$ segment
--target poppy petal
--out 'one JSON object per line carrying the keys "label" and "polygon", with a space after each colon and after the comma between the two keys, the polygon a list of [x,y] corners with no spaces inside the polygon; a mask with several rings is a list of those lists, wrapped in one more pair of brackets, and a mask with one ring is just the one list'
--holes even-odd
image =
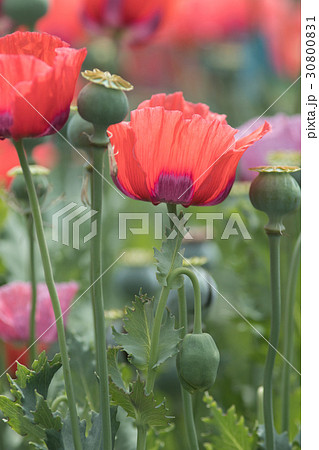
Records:
{"label": "poppy petal", "polygon": [[86,49],[77,50],[68,48],[68,44],[55,37],[42,33],[17,32],[0,39],[0,72],[2,76],[0,80],[1,99],[0,104],[0,136],[18,139],[25,137],[40,136],[50,134],[62,128],[68,118],[70,104],[72,100],[76,82],[81,66],[86,54]]}
{"label": "poppy petal", "polygon": [[135,136],[130,124],[126,122],[122,122],[122,123],[110,126],[108,130],[110,135],[110,139],[113,146],[115,159],[117,164],[117,171],[118,175],[112,175],[113,180],[117,187],[126,195],[135,199],[146,200],[150,200],[150,196],[145,183],[145,174],[134,156]]}

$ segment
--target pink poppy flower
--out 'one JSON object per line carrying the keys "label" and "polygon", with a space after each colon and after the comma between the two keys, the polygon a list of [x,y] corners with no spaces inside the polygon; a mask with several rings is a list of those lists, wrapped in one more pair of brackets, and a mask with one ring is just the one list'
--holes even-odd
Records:
{"label": "pink poppy flower", "polygon": [[301,119],[300,115],[289,116],[280,113],[273,116],[265,117],[257,119],[252,119],[239,127],[239,135],[245,134],[248,130],[251,131],[257,130],[266,119],[270,124],[272,128],[271,132],[260,141],[253,144],[245,153],[240,162],[239,169],[239,179],[243,181],[249,181],[256,177],[258,173],[249,170],[249,168],[266,165],[281,165],[298,165],[298,157],[300,160],[301,140]]}
{"label": "pink poppy flower", "polygon": [[[11,341],[20,342],[28,342],[29,336],[29,319],[31,307],[31,284],[26,282],[13,282],[0,287],[0,338],[5,342]],[[48,344],[57,340],[57,333],[54,314],[49,293],[47,287],[44,283],[38,283],[37,288],[36,330],[36,336],[42,342]],[[63,317],[65,323],[69,312],[68,308],[78,290],[78,285],[75,281],[65,283],[57,283],[56,286],[62,312],[65,313]]]}

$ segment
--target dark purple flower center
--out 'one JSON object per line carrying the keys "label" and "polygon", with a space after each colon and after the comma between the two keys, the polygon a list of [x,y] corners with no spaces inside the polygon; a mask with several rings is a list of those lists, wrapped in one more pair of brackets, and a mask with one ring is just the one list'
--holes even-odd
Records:
{"label": "dark purple flower center", "polygon": [[11,137],[10,129],[13,124],[13,118],[10,112],[6,111],[7,112],[0,112],[0,139],[8,138]]}
{"label": "dark purple flower center", "polygon": [[194,192],[194,188],[193,181],[191,176],[186,174],[182,175],[177,175],[173,173],[168,173],[162,172],[159,176],[157,181],[154,186],[151,195],[153,203],[159,203],[163,202],[167,203],[182,204],[186,206],[190,204],[193,197]]}

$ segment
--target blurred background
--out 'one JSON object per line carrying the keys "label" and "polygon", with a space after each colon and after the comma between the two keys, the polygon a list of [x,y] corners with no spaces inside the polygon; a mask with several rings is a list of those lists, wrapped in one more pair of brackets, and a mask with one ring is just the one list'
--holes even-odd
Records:
{"label": "blurred background", "polygon": [[[196,239],[185,243],[186,256],[204,257],[202,271],[222,296],[202,280],[202,292],[204,328],[213,335],[222,356],[217,382],[210,393],[224,410],[234,404],[249,426],[253,426],[257,417],[257,390],[262,381],[267,344],[222,297],[225,297],[264,337],[269,335],[270,305],[268,243],[263,228],[267,217],[253,209],[248,196],[249,182],[256,175],[247,168],[268,164],[300,165],[300,2],[296,0],[75,0],[50,0],[48,13],[37,22],[35,29],[57,35],[77,48],[85,46],[89,51],[82,69],[96,68],[118,74],[132,83],[135,89],[127,94],[131,109],[135,109],[139,103],[157,93],[183,91],[186,101],[207,103],[212,111],[227,115],[227,121],[233,127],[249,133],[260,124],[256,119],[266,116],[274,130],[247,151],[240,164],[237,179],[229,197],[221,205],[203,208],[189,207],[187,212],[222,212],[225,218],[214,223],[214,240],[203,240],[204,222],[190,218],[189,227]],[[106,309],[119,309],[130,304],[141,287],[150,296],[158,294],[152,248],[162,245],[154,236],[154,212],[166,212],[165,207],[121,198],[106,182],[104,188],[103,248],[104,268],[108,267],[125,251],[125,256],[103,276]],[[67,124],[59,135],[25,142],[28,153],[36,163],[50,168],[50,190],[42,209],[56,282],[75,280],[80,284],[80,295],[90,285],[89,244],[82,241],[79,250],[52,240],[52,214],[71,202],[81,205],[81,194],[86,184],[85,160],[65,141]],[[0,285],[28,278],[28,241],[23,217],[11,207],[8,193],[10,182],[6,172],[18,163],[14,148],[8,140],[0,141],[0,181],[2,188],[0,199]],[[176,418],[176,433],[169,433],[163,437],[166,448],[185,448],[179,389],[174,360],[164,365],[158,380],[159,398],[166,397],[170,411]],[[93,332],[89,291],[73,306],[68,319],[68,330],[90,344],[93,340]],[[300,210],[286,218],[286,231],[282,239],[282,291],[285,299],[288,270],[293,248],[300,231]],[[119,212],[150,212],[150,235],[138,236],[128,232],[126,240],[119,240]],[[292,373],[291,417],[290,438],[296,435],[300,421],[300,379]],[[251,237],[245,241],[239,231],[226,240],[221,238],[228,220],[233,212],[239,213]],[[277,427],[280,422],[280,385],[283,360],[277,356],[274,379],[276,417]],[[7,428],[1,431],[0,448],[8,450],[23,447],[20,440]],[[295,347],[293,365],[300,370],[300,309],[298,304],[295,309]],[[0,34],[4,35],[25,26],[5,16],[0,0]],[[195,408],[199,429],[205,431],[200,419],[205,413],[205,407],[198,397]],[[39,258],[37,253],[39,282],[44,279]],[[85,79],[79,79],[74,102],[79,91],[85,83]],[[82,240],[89,230],[89,224],[82,224]],[[0,391],[8,389],[3,376],[0,380]],[[176,304],[172,293],[169,306],[173,312]],[[140,221],[130,221],[130,226],[140,226]],[[106,178],[111,182],[106,162]],[[298,280],[298,300],[301,285]],[[52,355],[57,347],[53,345],[51,349]],[[189,289],[190,304],[193,295]],[[113,340],[109,331],[109,344]],[[3,356],[2,367],[7,363]]]}

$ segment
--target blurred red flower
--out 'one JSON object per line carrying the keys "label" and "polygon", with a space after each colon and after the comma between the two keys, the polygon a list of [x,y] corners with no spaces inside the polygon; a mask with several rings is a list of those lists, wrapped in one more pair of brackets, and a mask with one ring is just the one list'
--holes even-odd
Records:
{"label": "blurred red flower", "polygon": [[31,137],[49,135],[62,128],[67,120],[77,78],[86,53],[85,49],[77,50],[70,48],[68,44],[58,38],[45,33],[16,32],[0,39],[0,138],[12,137],[18,139],[25,137]]}
{"label": "blurred red flower", "polygon": [[171,42],[183,44],[195,44],[209,42],[235,35],[246,30],[250,27],[250,8],[251,4],[249,0],[180,0],[176,5],[176,9],[165,25],[161,33],[161,39],[167,42]]}
{"label": "blurred red flower", "polygon": [[97,27],[104,27],[112,29],[116,31],[121,30],[125,30],[129,32],[130,36],[130,42],[135,44],[144,42],[150,38],[158,29],[166,19],[168,13],[172,6],[177,1],[172,2],[168,0],[84,0],[84,15],[87,20]]}
{"label": "blurred red flower", "polygon": [[37,22],[37,30],[55,35],[59,37],[63,40],[71,44],[75,44],[83,41],[86,37],[86,32],[81,19],[83,0],[51,0],[47,14]]}
{"label": "blurred red flower", "polygon": [[13,144],[9,140],[5,140],[0,142],[0,187],[5,186],[3,187],[8,188],[8,187],[12,178],[7,175],[7,172],[14,167],[20,165],[19,159],[16,151]]}
{"label": "blurred red flower", "polygon": [[162,202],[180,204],[184,206],[197,205],[201,206],[218,204],[227,197],[235,179],[237,164],[246,149],[270,130],[270,125],[266,122],[251,134],[236,141],[234,137],[237,131],[227,124],[225,116],[210,112],[209,107],[201,103],[195,104],[185,101],[181,91],[170,95],[158,94],[140,104],[137,110],[131,111],[131,122],[123,122],[109,127],[117,168],[111,166],[111,173],[114,182],[122,192],[132,198],[151,202],[155,204]]}
{"label": "blurred red flower", "polygon": [[[29,318],[31,307],[31,284],[24,282],[13,282],[0,287],[0,338],[6,345],[6,359],[7,367],[11,365],[27,348],[29,337]],[[37,288],[36,331],[36,337],[39,339],[38,346],[39,351],[50,346],[49,345],[57,340],[57,332],[55,322],[55,318],[47,286],[43,283],[38,283]],[[68,314],[68,310],[74,297],[78,290],[78,285],[75,281],[65,283],[57,283],[56,286],[65,324]],[[24,363],[28,360],[26,353],[19,362]]]}
{"label": "blurred red flower", "polygon": [[34,147],[32,153],[32,157],[36,164],[46,167],[50,169],[54,168],[57,164],[59,160],[59,152],[57,148],[51,140],[49,140],[38,145]]}
{"label": "blurred red flower", "polygon": [[300,74],[301,58],[301,7],[300,3],[293,0],[259,0],[258,6],[256,7],[255,12],[257,19],[257,27],[265,37],[270,59],[275,69],[279,74],[295,78]]}
{"label": "blurred red flower", "polygon": [[[4,342],[5,360],[5,366],[12,377],[17,369],[17,362],[23,365],[28,366],[30,361],[29,360],[29,356],[28,345],[14,342]],[[47,351],[49,347],[47,344],[39,342],[36,343],[37,353],[40,354],[43,350]]]}
{"label": "blurred red flower", "polygon": [[[3,186],[6,188],[8,188],[13,177],[9,177],[7,173],[12,168],[20,165],[20,162],[17,153],[13,144],[10,140],[0,140],[0,187]],[[49,142],[44,142],[34,147],[32,154],[32,157],[36,164],[52,169],[58,163],[59,157],[58,149],[57,149],[52,141],[47,141]]]}

